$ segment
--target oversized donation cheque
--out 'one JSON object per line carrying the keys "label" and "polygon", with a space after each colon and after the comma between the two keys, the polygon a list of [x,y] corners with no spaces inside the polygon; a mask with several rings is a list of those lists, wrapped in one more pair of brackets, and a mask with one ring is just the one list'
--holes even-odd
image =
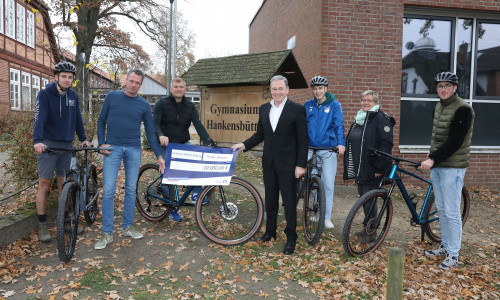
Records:
{"label": "oversized donation cheque", "polygon": [[229,185],[233,172],[238,152],[233,152],[232,148],[216,148],[183,144],[169,143],[166,150],[165,159],[166,169],[162,181],[163,184],[192,186],[219,185]]}

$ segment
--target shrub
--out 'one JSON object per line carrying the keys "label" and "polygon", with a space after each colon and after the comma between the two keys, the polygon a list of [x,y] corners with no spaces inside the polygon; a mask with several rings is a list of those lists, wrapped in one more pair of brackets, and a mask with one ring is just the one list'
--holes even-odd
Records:
{"label": "shrub", "polygon": [[9,160],[6,170],[12,177],[12,179],[17,186],[22,187],[28,183],[38,178],[37,173],[36,153],[33,148],[33,140],[32,136],[33,130],[33,112],[20,112],[18,113],[11,113],[10,115],[11,123],[17,125],[13,127],[11,144],[8,148]]}

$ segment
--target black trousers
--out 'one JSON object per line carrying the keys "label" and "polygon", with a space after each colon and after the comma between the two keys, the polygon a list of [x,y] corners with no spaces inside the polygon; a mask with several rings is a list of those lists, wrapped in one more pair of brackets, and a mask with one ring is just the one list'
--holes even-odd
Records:
{"label": "black trousers", "polygon": [[297,182],[295,178],[295,171],[289,172],[279,172],[272,168],[273,169],[264,170],[263,174],[265,189],[265,205],[267,217],[266,226],[266,232],[273,235],[277,229],[277,219],[279,208],[279,191],[281,194],[285,211],[286,225],[285,232],[288,241],[297,241],[297,235],[296,231],[297,221],[297,207],[296,186]]}

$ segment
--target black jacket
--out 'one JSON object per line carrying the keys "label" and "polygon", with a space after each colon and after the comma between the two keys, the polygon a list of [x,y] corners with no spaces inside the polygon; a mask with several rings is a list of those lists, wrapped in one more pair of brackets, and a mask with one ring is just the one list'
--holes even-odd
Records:
{"label": "black jacket", "polygon": [[264,147],[262,164],[265,171],[274,168],[280,172],[294,172],[296,166],[302,167],[306,167],[309,140],[308,136],[306,115],[304,106],[296,103],[288,99],[285,104],[275,131],[273,132],[269,117],[271,106],[270,102],[263,104],[260,108],[259,118],[257,132],[244,142],[245,149],[249,150],[264,140]]}
{"label": "black jacket", "polygon": [[[382,178],[375,178],[375,173],[384,174],[391,168],[392,161],[386,158],[374,155],[368,148],[371,147],[387,153],[391,153],[393,145],[393,128],[396,122],[395,119],[381,111],[375,112],[368,111],[364,125],[358,125],[352,124],[346,139],[346,150],[344,154],[344,169],[343,176],[344,180],[355,178],[357,184],[378,184]],[[356,158],[352,158],[352,151],[350,137],[351,132],[354,126],[362,126],[362,136],[360,157]],[[353,159],[359,159],[359,166],[358,170],[354,170]]]}

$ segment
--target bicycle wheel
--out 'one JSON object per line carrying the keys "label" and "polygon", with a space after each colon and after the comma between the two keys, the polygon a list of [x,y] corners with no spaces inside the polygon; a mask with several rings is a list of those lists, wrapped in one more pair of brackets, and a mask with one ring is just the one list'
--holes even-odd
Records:
{"label": "bicycle wheel", "polygon": [[58,206],[57,221],[57,244],[59,259],[65,263],[70,261],[74,253],[77,236],[78,220],[79,218],[77,204],[78,206],[77,197],[77,185],[74,181],[69,181],[64,184]]}
{"label": "bicycle wheel", "polygon": [[351,209],[345,222],[342,234],[342,241],[344,250],[349,256],[353,256],[357,255],[362,256],[373,252],[381,245],[387,234],[391,223],[393,210],[392,203],[385,189],[379,189],[368,192],[359,199],[357,201]]}
{"label": "bicycle wheel", "polygon": [[166,218],[170,210],[168,205],[164,199],[170,196],[163,194],[168,192],[165,190],[166,185],[161,185],[162,176],[159,170],[159,166],[156,164],[147,164],[142,166],[141,166],[137,183],[136,196],[136,206],[140,214],[146,219],[150,221],[161,221]]}
{"label": "bicycle wheel", "polygon": [[87,166],[87,171],[89,175],[87,178],[87,187],[86,191],[85,200],[87,206],[92,203],[88,209],[84,211],[84,215],[87,225],[91,225],[95,222],[97,215],[99,211],[98,204],[98,194],[97,177],[97,173],[95,165],[91,164]]}
{"label": "bicycle wheel", "polygon": [[263,221],[264,209],[263,203],[259,193],[251,184],[244,180],[234,177],[228,186],[209,186],[204,188],[200,194],[199,199],[209,198],[210,202],[205,204],[198,200],[195,207],[195,216],[196,222],[203,235],[213,242],[223,245],[235,245],[243,243],[251,239],[259,230]]}
{"label": "bicycle wheel", "polygon": [[312,245],[316,244],[320,239],[324,228],[326,203],[324,186],[322,181],[317,175],[313,175],[310,179],[306,188],[303,206],[303,212],[302,216],[304,235],[307,242]]}
{"label": "bicycle wheel", "polygon": [[[429,222],[424,224],[424,230],[429,238],[435,242],[440,243],[441,241],[441,234],[439,218],[436,206],[435,205],[435,199],[434,194],[432,191],[423,214],[423,220],[432,220]],[[470,199],[469,194],[467,188],[463,185],[461,196],[461,202],[460,209],[462,220],[462,226],[464,226],[466,222],[468,215],[470,207]]]}

